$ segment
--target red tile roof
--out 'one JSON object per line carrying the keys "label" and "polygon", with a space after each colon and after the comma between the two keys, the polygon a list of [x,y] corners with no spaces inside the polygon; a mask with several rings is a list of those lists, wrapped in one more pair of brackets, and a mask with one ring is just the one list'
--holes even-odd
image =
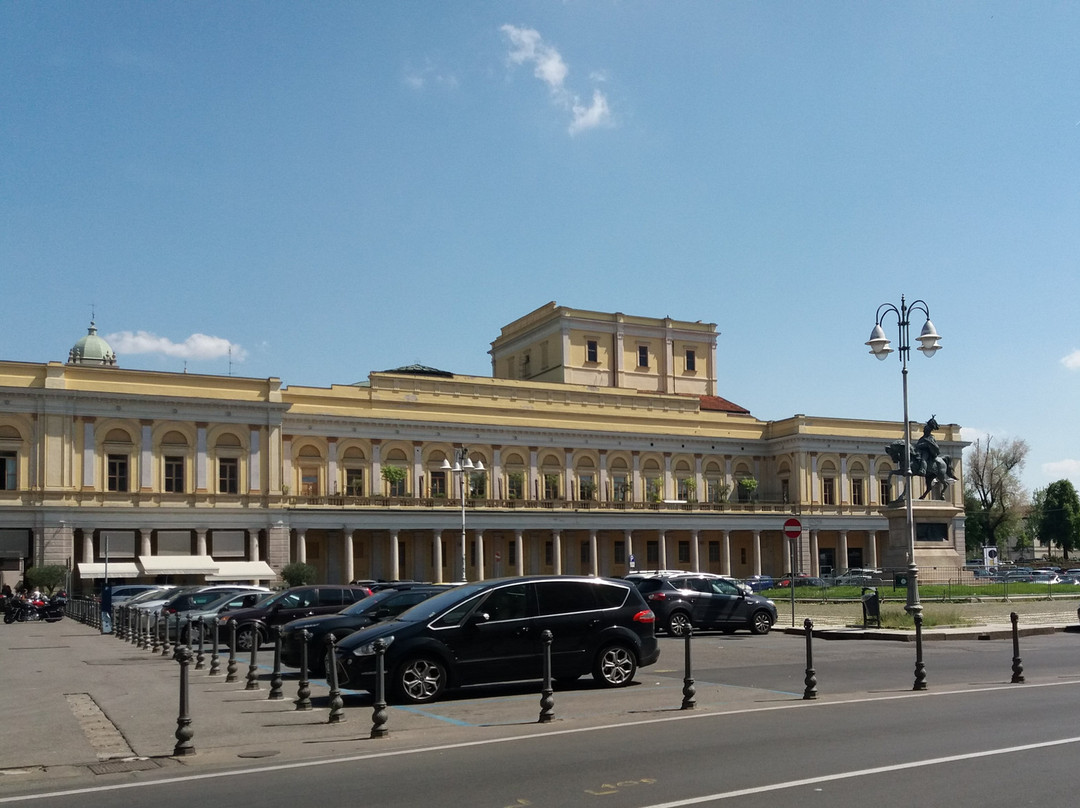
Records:
{"label": "red tile roof", "polygon": [[745,414],[751,414],[748,410],[721,397],[704,395],[699,397],[701,410],[706,411],[718,411]]}

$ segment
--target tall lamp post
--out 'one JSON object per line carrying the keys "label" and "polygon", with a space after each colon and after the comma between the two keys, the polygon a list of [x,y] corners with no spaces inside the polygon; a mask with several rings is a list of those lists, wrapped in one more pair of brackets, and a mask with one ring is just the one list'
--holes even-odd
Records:
{"label": "tall lamp post", "polygon": [[909,321],[910,312],[917,311],[925,314],[926,320],[917,339],[922,344],[917,348],[929,358],[941,348],[939,335],[929,318],[928,306],[923,300],[917,300],[908,306],[903,295],[899,307],[888,302],[878,307],[874,326],[870,338],[865,344],[870,347],[870,352],[880,360],[884,360],[893,349],[881,326],[884,320],[890,313],[896,316],[899,333],[899,355],[902,365],[904,436],[904,467],[902,471],[905,481],[905,514],[909,559],[906,611],[914,616],[922,612],[917,583],[918,570],[915,559],[915,530],[912,495],[911,433],[908,404],[908,360],[910,352]]}
{"label": "tall lamp post", "polygon": [[467,478],[470,473],[485,470],[482,461],[478,461],[474,464],[468,456],[468,448],[463,446],[455,450],[455,461],[452,467],[448,460],[444,459],[441,468],[459,476],[461,511],[461,582],[467,581],[467,553],[466,530],[466,488]]}

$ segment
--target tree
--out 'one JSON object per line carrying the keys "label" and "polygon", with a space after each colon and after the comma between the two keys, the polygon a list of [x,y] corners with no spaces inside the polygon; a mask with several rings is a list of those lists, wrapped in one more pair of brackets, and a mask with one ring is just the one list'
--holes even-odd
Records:
{"label": "tree", "polygon": [[1026,495],[1019,478],[1029,450],[1025,441],[1016,439],[995,443],[992,435],[984,439],[979,438],[969,447],[965,469],[965,503],[972,502],[978,510],[967,512],[967,524],[980,519],[984,543],[1002,550],[1009,535],[1018,528]]}
{"label": "tree", "polygon": [[300,562],[296,562],[286,565],[281,571],[281,577],[289,587],[313,584],[317,576],[317,571],[314,566]]}
{"label": "tree", "polygon": [[1052,542],[1058,544],[1062,551],[1063,558],[1067,560],[1069,551],[1080,548],[1080,498],[1070,480],[1063,479],[1052,483],[1047,487],[1043,498],[1039,526],[1039,534],[1048,544]]}
{"label": "tree", "polygon": [[27,568],[25,572],[25,583],[30,588],[41,588],[51,595],[55,588],[64,584],[67,579],[68,571],[66,567],[61,565],[46,565],[42,566],[35,566]]}
{"label": "tree", "polygon": [[381,470],[381,475],[384,481],[388,484],[390,496],[404,496],[404,484],[408,476],[405,468],[392,465],[384,465]]}

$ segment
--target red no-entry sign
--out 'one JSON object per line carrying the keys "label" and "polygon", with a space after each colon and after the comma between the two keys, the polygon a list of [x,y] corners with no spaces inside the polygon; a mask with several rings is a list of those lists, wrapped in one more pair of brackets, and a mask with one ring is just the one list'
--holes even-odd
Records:
{"label": "red no-entry sign", "polygon": [[783,529],[784,535],[788,538],[795,539],[800,537],[802,528],[800,521],[795,518],[789,518],[784,523]]}

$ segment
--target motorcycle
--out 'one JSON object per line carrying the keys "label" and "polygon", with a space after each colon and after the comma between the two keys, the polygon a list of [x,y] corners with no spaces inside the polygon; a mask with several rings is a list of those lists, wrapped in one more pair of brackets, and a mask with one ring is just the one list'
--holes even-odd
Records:
{"label": "motorcycle", "polygon": [[66,593],[61,592],[49,599],[35,598],[17,598],[10,602],[4,614],[4,622],[8,624],[15,622],[30,622],[37,621],[56,622],[64,618],[67,600]]}

